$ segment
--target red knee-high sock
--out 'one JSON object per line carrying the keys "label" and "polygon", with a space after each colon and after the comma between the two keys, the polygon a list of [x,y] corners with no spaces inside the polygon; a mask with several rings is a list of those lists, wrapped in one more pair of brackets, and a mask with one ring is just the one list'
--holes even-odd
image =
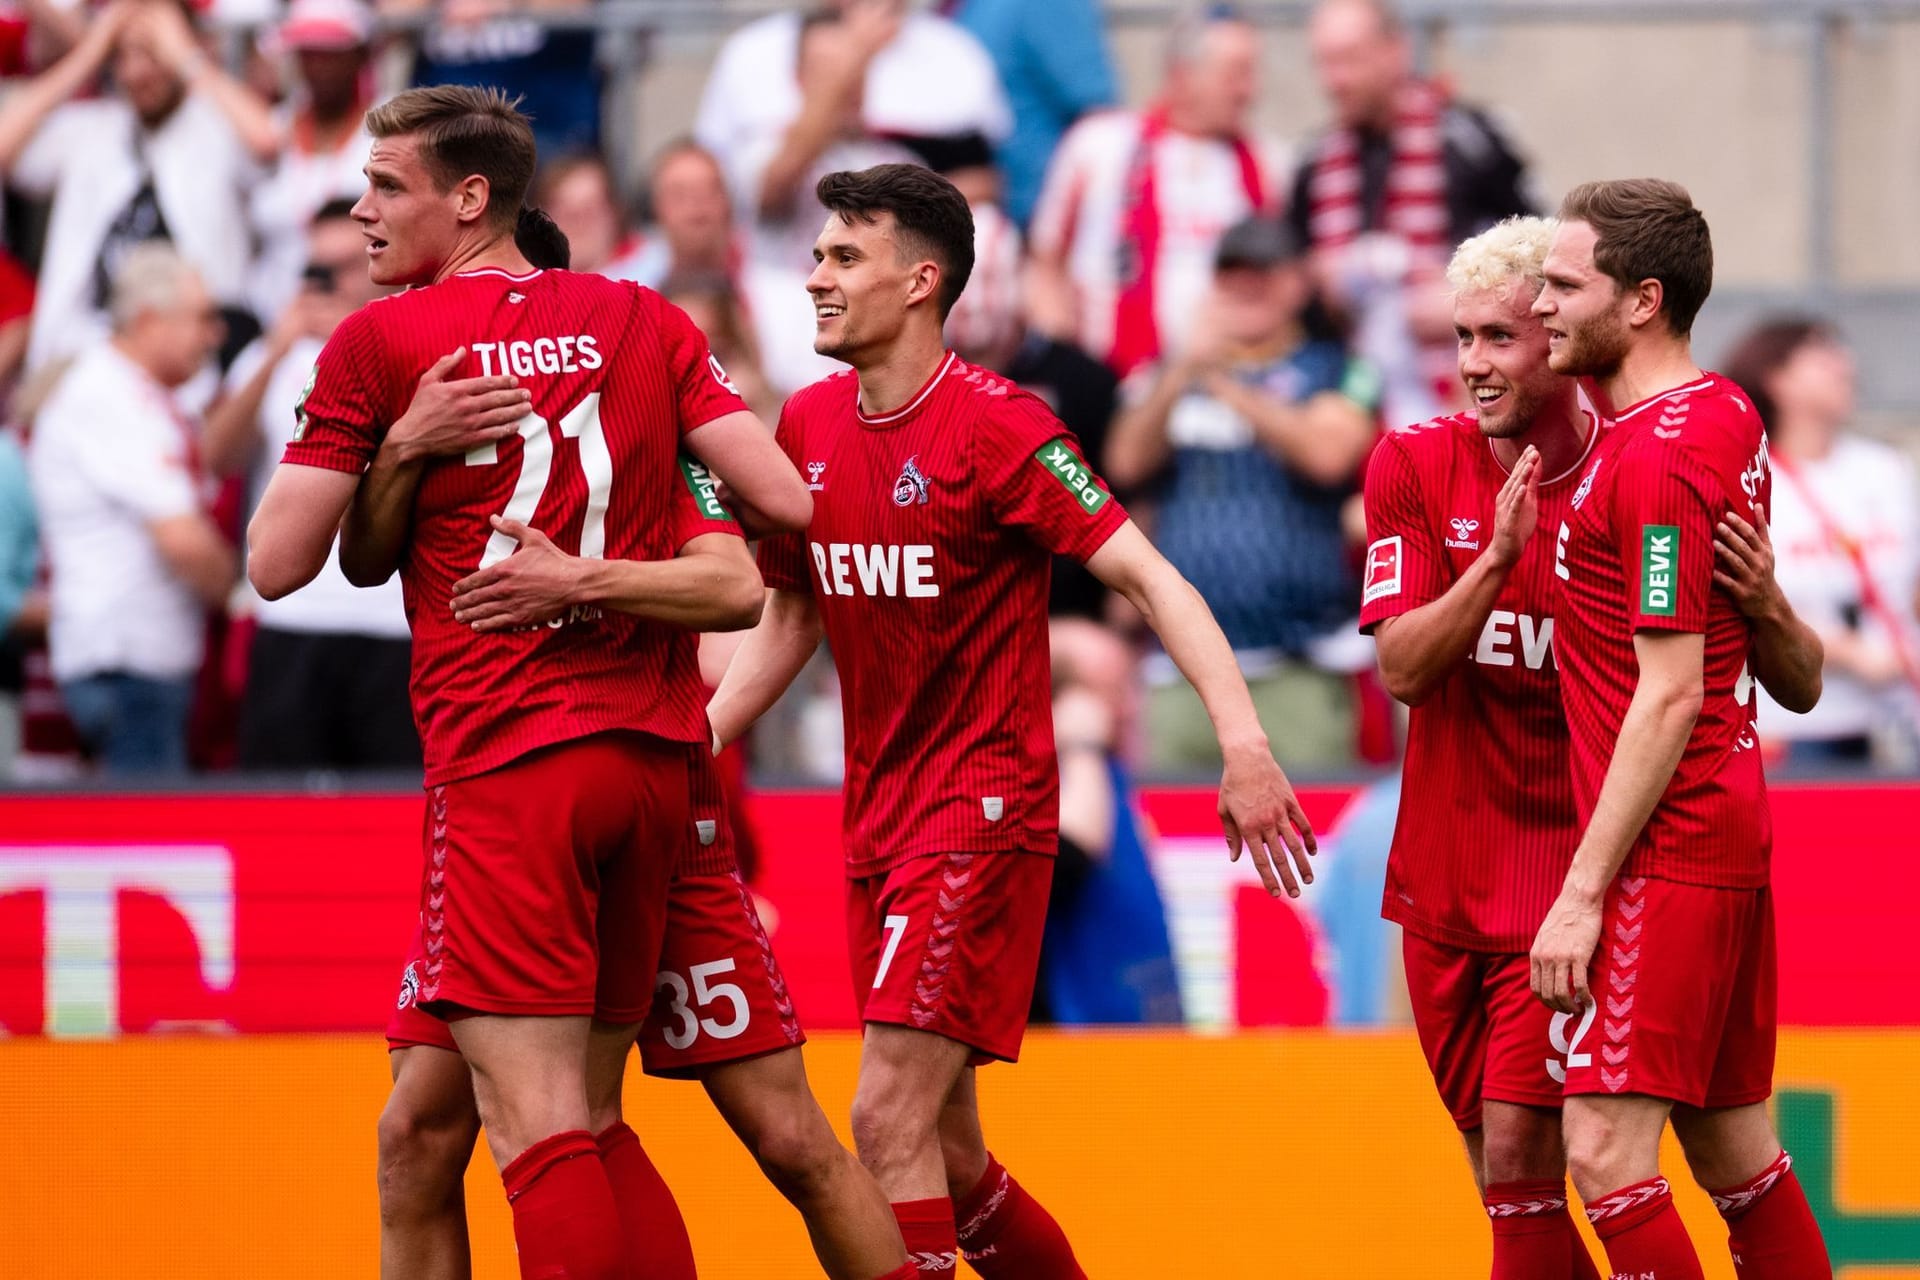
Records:
{"label": "red knee-high sock", "polygon": [[616,1203],[627,1242],[627,1252],[638,1280],[696,1280],[697,1270],[687,1229],[670,1188],[646,1154],[635,1132],[622,1121],[595,1135],[598,1147]]}
{"label": "red knee-high sock", "polygon": [[1669,1182],[1662,1177],[1634,1183],[1587,1203],[1586,1212],[1604,1246],[1613,1271],[1641,1280],[1704,1280],[1704,1272],[1673,1204]]}
{"label": "red knee-high sock", "polygon": [[891,1206],[900,1228],[915,1278],[952,1278],[955,1274],[958,1249],[952,1203],[948,1198],[895,1202]]}
{"label": "red knee-high sock", "polygon": [[1569,1249],[1572,1280],[1603,1280],[1572,1217],[1569,1213],[1566,1219],[1565,1233]]}
{"label": "red knee-high sock", "polygon": [[953,1201],[957,1240],[966,1261],[982,1276],[992,1280],[1086,1280],[1062,1229],[1048,1211],[1016,1182],[990,1154],[987,1170],[978,1184],[968,1194]]}
{"label": "red knee-high sock", "polygon": [[1744,1280],[1832,1280],[1832,1267],[1817,1222],[1794,1172],[1790,1158],[1783,1150],[1761,1175],[1736,1187],[1710,1193],[1729,1229],[1729,1245],[1737,1274]]}
{"label": "red knee-high sock", "polygon": [[1492,1280],[1572,1280],[1572,1257],[1566,1238],[1573,1225],[1567,1214],[1567,1193],[1562,1181],[1528,1181],[1489,1184],[1483,1199],[1493,1232]]}
{"label": "red knee-high sock", "polygon": [[624,1241],[614,1197],[593,1136],[582,1129],[551,1136],[526,1149],[501,1172],[511,1209],[522,1280],[630,1280],[624,1259]]}
{"label": "red knee-high sock", "polygon": [[918,1280],[920,1273],[916,1265],[912,1262],[908,1262],[897,1269],[875,1279],[878,1280]]}

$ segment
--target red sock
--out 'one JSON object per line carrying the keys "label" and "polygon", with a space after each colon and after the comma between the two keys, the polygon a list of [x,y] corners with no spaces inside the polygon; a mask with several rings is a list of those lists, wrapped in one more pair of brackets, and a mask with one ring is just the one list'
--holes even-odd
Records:
{"label": "red sock", "polygon": [[622,1121],[596,1135],[596,1142],[615,1198],[627,1244],[627,1256],[634,1260],[639,1280],[696,1280],[697,1270],[687,1230],[670,1188],[649,1159],[634,1131]]}
{"label": "red sock", "polygon": [[1737,1274],[1744,1280],[1774,1280],[1791,1276],[1792,1280],[1832,1280],[1832,1267],[1817,1223],[1791,1165],[1791,1159],[1783,1150],[1761,1175],[1737,1187],[1710,1193],[1713,1200],[1729,1227],[1729,1245]]}
{"label": "red sock", "polygon": [[1586,1212],[1604,1246],[1613,1271],[1640,1280],[1704,1280],[1703,1270],[1673,1203],[1669,1183],[1662,1176],[1624,1187],[1587,1203]]}
{"label": "red sock", "polygon": [[1086,1280],[1062,1229],[1045,1208],[1008,1175],[1003,1167],[990,1154],[987,1171],[969,1194],[953,1201],[957,1240],[966,1261],[982,1276],[992,1280]]}
{"label": "red sock", "polygon": [[910,1261],[894,1271],[889,1272],[882,1276],[876,1278],[876,1280],[918,1280],[920,1273],[916,1265]]}
{"label": "red sock", "polygon": [[956,1272],[958,1250],[952,1202],[944,1197],[894,1203],[891,1206],[902,1233],[912,1270],[909,1274],[916,1277],[952,1278]]}
{"label": "red sock", "polygon": [[1492,1280],[1572,1280],[1572,1257],[1565,1239],[1572,1227],[1563,1181],[1527,1181],[1490,1184],[1487,1188],[1484,1201],[1493,1232]]}
{"label": "red sock", "polygon": [[1565,1232],[1569,1247],[1572,1280],[1603,1280],[1570,1213],[1567,1217]]}
{"label": "red sock", "polygon": [[625,1244],[613,1195],[593,1136],[582,1129],[553,1135],[526,1149],[503,1170],[502,1178],[511,1207],[521,1280],[630,1280],[624,1257]]}

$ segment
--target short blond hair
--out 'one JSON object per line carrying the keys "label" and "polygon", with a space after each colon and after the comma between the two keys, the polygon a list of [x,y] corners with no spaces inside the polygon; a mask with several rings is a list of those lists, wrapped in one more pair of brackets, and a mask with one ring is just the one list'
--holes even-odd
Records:
{"label": "short blond hair", "polygon": [[1502,294],[1524,287],[1530,296],[1537,294],[1542,284],[1544,263],[1557,223],[1552,219],[1533,216],[1516,216],[1505,219],[1489,229],[1459,244],[1446,270],[1446,279],[1456,294],[1489,291]]}

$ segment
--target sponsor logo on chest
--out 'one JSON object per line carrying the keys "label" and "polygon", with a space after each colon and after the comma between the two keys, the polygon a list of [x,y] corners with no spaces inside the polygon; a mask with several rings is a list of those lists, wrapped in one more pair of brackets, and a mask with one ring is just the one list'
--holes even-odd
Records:
{"label": "sponsor logo on chest", "polygon": [[809,547],[823,595],[878,597],[931,598],[939,596],[941,590],[935,577],[934,546],[927,544],[886,544],[831,542],[809,542]]}
{"label": "sponsor logo on chest", "polygon": [[1514,667],[1517,660],[1529,670],[1540,670],[1552,663],[1552,638],[1554,626],[1552,617],[1537,618],[1529,614],[1497,609],[1488,616],[1471,657],[1474,662],[1483,666]]}

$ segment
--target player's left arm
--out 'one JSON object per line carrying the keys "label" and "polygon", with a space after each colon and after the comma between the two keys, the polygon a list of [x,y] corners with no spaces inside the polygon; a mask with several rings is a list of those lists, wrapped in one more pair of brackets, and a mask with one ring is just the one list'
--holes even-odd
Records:
{"label": "player's left arm", "polygon": [[1289,852],[1303,882],[1314,880],[1309,855],[1317,851],[1316,838],[1285,774],[1274,758],[1231,648],[1201,595],[1152,545],[1135,524],[1128,519],[1086,561],[1087,568],[1107,586],[1128,598],[1155,631],[1165,650],[1198,694],[1211,720],[1225,764],[1218,808],[1233,860],[1238,860],[1243,843],[1250,851],[1269,893],[1297,896],[1300,889],[1286,860]]}
{"label": "player's left arm", "polygon": [[328,468],[282,462],[275,470],[247,529],[247,575],[257,593],[266,600],[278,600],[312,581],[324,565],[343,516],[359,482],[358,475]]}
{"label": "player's left arm", "polygon": [[1753,627],[1752,674],[1781,706],[1800,715],[1812,710],[1821,696],[1825,650],[1819,635],[1795,613],[1775,577],[1775,558],[1765,515],[1756,508],[1752,525],[1730,510],[1715,530],[1715,584],[1726,590]]}
{"label": "player's left arm", "polygon": [[727,414],[687,432],[684,445],[724,484],[726,501],[739,515],[744,532],[755,538],[804,529],[812,516],[812,497],[790,459],[754,413],[743,410]]}

